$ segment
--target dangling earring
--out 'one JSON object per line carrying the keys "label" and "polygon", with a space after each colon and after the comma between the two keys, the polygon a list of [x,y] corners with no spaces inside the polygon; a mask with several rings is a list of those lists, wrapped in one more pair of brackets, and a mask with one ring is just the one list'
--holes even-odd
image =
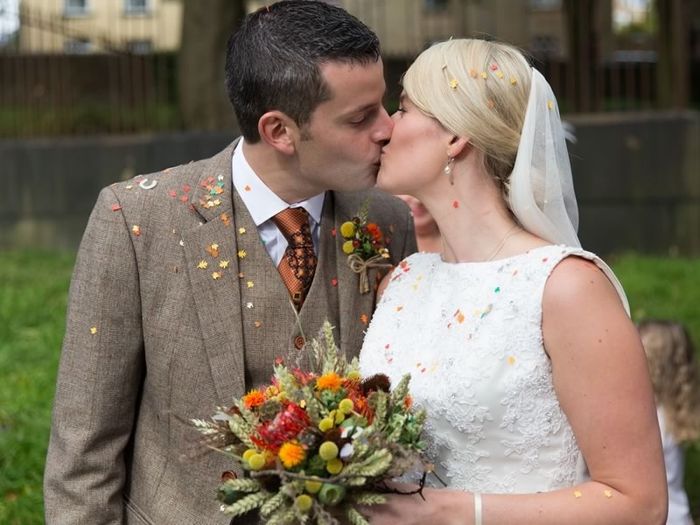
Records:
{"label": "dangling earring", "polygon": [[449,178],[450,185],[454,185],[454,176],[452,172],[452,168],[454,161],[454,157],[448,156],[448,159],[446,165],[443,170],[445,175]]}

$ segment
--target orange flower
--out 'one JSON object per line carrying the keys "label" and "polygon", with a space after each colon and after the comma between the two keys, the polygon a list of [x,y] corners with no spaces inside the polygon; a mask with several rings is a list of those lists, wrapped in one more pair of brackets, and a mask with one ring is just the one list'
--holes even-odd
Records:
{"label": "orange flower", "polygon": [[251,409],[255,408],[262,405],[266,399],[264,393],[259,390],[254,389],[247,394],[243,397],[243,401],[246,408]]}
{"label": "orange flower", "polygon": [[293,468],[303,462],[306,456],[306,453],[303,447],[297,442],[293,441],[284,443],[279,450],[278,455],[284,466],[287,469]]}
{"label": "orange flower", "polygon": [[337,373],[333,372],[329,372],[318,377],[316,384],[316,389],[319,390],[327,389],[333,391],[337,391],[341,387],[343,380]]}
{"label": "orange flower", "polygon": [[375,242],[377,242],[381,241],[383,236],[381,230],[377,224],[373,223],[368,223],[366,227],[367,231]]}

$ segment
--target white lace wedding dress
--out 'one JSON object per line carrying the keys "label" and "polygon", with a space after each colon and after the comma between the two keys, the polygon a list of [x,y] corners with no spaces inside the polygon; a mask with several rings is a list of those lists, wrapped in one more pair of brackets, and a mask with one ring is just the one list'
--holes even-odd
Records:
{"label": "white lace wedding dress", "polygon": [[411,373],[411,389],[415,404],[427,409],[426,436],[429,459],[434,462],[436,472],[450,487],[485,493],[529,493],[573,485],[586,478],[586,467],[569,423],[558,402],[553,386],[550,360],[544,350],[541,326],[543,292],[546,280],[556,265],[566,256],[575,255],[595,261],[617,287],[618,283],[607,266],[596,256],[581,249],[550,245],[502,260],[479,263],[445,263],[438,254],[421,253],[410,256],[397,267],[370,324],[360,356],[361,371],[365,376],[380,372],[388,375],[395,385],[405,373]]}

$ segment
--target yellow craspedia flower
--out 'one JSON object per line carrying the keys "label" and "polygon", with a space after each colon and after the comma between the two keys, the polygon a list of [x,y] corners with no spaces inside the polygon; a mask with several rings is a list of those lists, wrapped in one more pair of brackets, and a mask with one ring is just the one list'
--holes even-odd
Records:
{"label": "yellow craspedia flower", "polygon": [[284,467],[288,469],[296,467],[303,462],[306,456],[305,449],[297,442],[285,442],[280,448],[278,455]]}
{"label": "yellow craspedia flower", "polygon": [[355,224],[351,221],[346,221],[341,225],[340,229],[341,235],[345,238],[350,238],[354,236],[356,229]]}
{"label": "yellow craspedia flower", "polygon": [[354,245],[352,240],[348,240],[343,243],[342,248],[343,252],[348,255],[352,254],[354,250]]}
{"label": "yellow craspedia flower", "polygon": [[320,376],[316,381],[316,389],[321,390],[328,389],[326,390],[337,391],[342,385],[342,379],[337,373],[333,372],[329,372]]}

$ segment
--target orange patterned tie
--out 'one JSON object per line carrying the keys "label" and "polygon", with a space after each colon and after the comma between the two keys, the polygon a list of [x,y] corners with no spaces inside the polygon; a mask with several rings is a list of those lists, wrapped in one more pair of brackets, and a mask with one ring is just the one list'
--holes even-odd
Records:
{"label": "orange patterned tie", "polygon": [[293,302],[299,310],[302,305],[306,294],[312,282],[317,263],[309,222],[308,213],[301,207],[285,209],[272,218],[275,223],[289,243],[278,266],[281,277],[288,289]]}

